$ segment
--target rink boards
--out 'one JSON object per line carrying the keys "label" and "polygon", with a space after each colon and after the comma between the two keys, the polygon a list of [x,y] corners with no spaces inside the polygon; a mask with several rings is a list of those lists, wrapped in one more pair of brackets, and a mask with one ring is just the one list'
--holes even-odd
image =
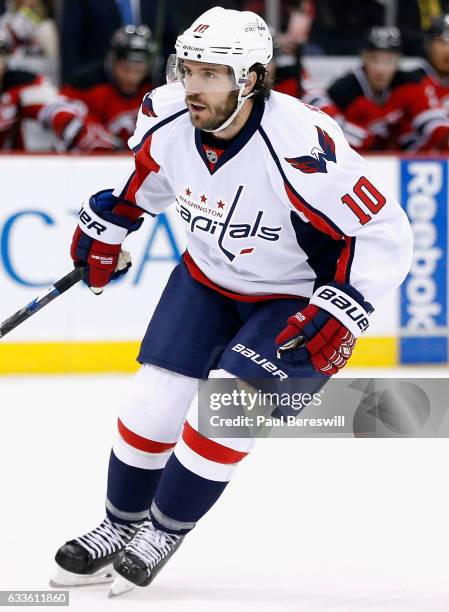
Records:
{"label": "rink boards", "polygon": [[[98,297],[80,284],[30,319],[0,342],[0,373],[17,373],[133,371],[137,365],[135,361],[138,345],[169,274],[184,249],[185,241],[180,220],[173,208],[153,221],[149,216],[140,231],[129,237],[125,248],[133,254],[133,267],[125,277]],[[370,169],[379,179],[379,184],[399,198],[412,223],[415,239],[415,255],[412,270],[401,289],[386,296],[378,306],[368,334],[359,340],[351,365],[393,367],[403,364],[444,364],[448,362],[448,161],[439,158],[401,159],[395,156],[368,157]],[[77,213],[84,198],[95,191],[112,186],[120,176],[129,174],[133,161],[127,156],[97,156],[89,158],[74,156],[18,156],[2,156],[0,166],[2,201],[0,212],[0,280],[1,286],[0,321],[4,319],[38,295],[72,267],[68,251]]]}

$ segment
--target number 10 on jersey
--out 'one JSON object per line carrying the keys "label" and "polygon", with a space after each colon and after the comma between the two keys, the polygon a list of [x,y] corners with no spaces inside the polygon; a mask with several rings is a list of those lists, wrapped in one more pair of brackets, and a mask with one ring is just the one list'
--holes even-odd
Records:
{"label": "number 10 on jersey", "polygon": [[[358,199],[373,215],[377,214],[386,203],[386,199],[366,177],[361,177],[354,187],[353,190]],[[372,218],[350,194],[347,194],[342,197],[342,202],[352,210],[359,220],[362,225],[368,223]]]}

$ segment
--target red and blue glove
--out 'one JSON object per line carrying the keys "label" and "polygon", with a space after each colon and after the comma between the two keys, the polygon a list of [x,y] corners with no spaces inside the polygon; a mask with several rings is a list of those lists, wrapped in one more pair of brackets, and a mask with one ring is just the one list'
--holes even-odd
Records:
{"label": "red and blue glove", "polygon": [[293,366],[298,365],[309,359],[315,370],[330,376],[336,373],[345,366],[351,355],[357,339],[369,327],[369,316],[373,310],[372,306],[364,300],[363,296],[349,284],[338,284],[332,282],[317,289],[310,299],[309,305],[288,319],[286,328],[277,336],[276,341],[278,348],[278,357]]}
{"label": "red and blue glove", "polygon": [[138,207],[120,204],[120,200],[112,195],[112,190],[104,190],[90,197],[88,201],[82,205],[79,215],[79,224],[73,236],[70,253],[75,265],[84,265],[84,282],[90,287],[97,290],[103,287],[112,280],[126,273],[131,266],[130,257],[123,256],[125,252],[121,252],[121,244],[128,234],[139,229],[143,221],[142,217],[138,218],[142,212]]}

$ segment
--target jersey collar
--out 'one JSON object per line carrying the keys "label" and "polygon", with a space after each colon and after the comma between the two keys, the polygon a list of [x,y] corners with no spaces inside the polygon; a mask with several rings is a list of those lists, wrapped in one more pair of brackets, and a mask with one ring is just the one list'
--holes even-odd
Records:
{"label": "jersey collar", "polygon": [[423,60],[420,65],[425,72],[437,86],[448,87],[449,83],[449,78],[441,78],[430,62]]}
{"label": "jersey collar", "polygon": [[[203,146],[203,136],[207,133],[195,128],[195,144],[198,152],[210,174],[214,174],[228,161],[238,154],[249,141],[256,131],[257,131],[263,116],[265,105],[264,103],[254,103],[252,110],[247,122],[235,138],[227,142],[223,153],[215,165],[214,169],[211,171]],[[204,144],[207,144],[207,137],[204,137]]]}

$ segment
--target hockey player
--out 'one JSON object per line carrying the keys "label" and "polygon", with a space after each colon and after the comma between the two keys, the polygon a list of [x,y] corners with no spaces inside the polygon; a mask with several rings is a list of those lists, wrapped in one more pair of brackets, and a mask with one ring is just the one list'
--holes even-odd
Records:
{"label": "hockey player", "polygon": [[435,91],[431,84],[423,85],[421,76],[414,70],[410,71],[401,70],[399,66],[401,43],[400,34],[398,28],[375,27],[371,31],[366,41],[362,64],[351,73],[335,81],[328,90],[329,96],[350,123],[365,130],[366,136],[356,149],[363,151],[385,149],[395,150],[404,149],[418,151],[434,149],[447,149],[449,140],[449,123],[443,108],[439,104]]}
{"label": "hockey player", "polygon": [[423,62],[421,67],[417,69],[417,75],[421,78],[421,82],[424,87],[429,86],[435,90],[438,99],[440,103],[445,109],[449,117],[449,14],[444,14],[433,22],[426,34],[426,45],[427,61]]}
{"label": "hockey player", "polygon": [[275,57],[268,68],[274,79],[274,90],[287,94],[302,100],[305,103],[316,107],[330,116],[340,125],[349,144],[355,148],[359,148],[362,143],[366,142],[369,136],[366,130],[360,126],[353,124],[345,118],[344,114],[334,103],[327,94],[327,92],[315,84],[299,58],[295,58],[295,61],[286,62],[283,57],[277,58],[275,53]]}
{"label": "hockey player", "polygon": [[371,176],[362,158],[350,148],[337,124],[329,116],[289,96],[268,90],[265,68],[272,58],[272,41],[266,24],[257,14],[214,8],[201,15],[177,40],[174,70],[177,80],[145,96],[130,145],[135,155],[135,171],[112,189],[93,194],[83,206],[70,250],[75,263],[84,265],[85,283],[98,290],[111,280],[124,238],[141,224],[141,214],[158,215],[174,202],[188,234],[188,249],[172,273],[144,337],[138,359],[142,365],[118,420],[118,434],[110,457],[105,519],[99,527],[63,545],[55,554],[59,569],[52,582],[62,586],[111,580],[111,562],[119,576],[110,590],[114,595],[136,585],[147,586],[189,533],[220,497],[238,465],[251,449],[253,440],[228,438],[213,441],[198,431],[195,396],[198,380],[208,377],[277,380],[300,377],[301,390],[318,390],[347,363],[358,337],[369,327],[370,315],[381,297],[402,282],[411,264],[412,241],[409,223],[397,201]]}
{"label": "hockey player", "polygon": [[302,100],[306,103],[316,106],[334,118],[341,113],[328,97],[324,91],[314,85],[299,56],[294,56],[276,55],[269,67],[269,69],[274,81],[274,90],[287,94]]}
{"label": "hockey player", "polygon": [[76,151],[88,153],[94,150],[115,150],[118,146],[116,138],[110,135],[99,125],[88,120],[83,110],[76,104],[59,95],[57,88],[44,77],[26,71],[9,69],[7,62],[10,50],[7,40],[0,34],[0,150],[26,150],[27,146],[24,130],[24,121],[31,120],[38,122],[43,128],[52,132],[55,137],[55,148],[59,151]]}
{"label": "hockey player", "polygon": [[144,94],[152,89],[149,74],[151,69],[154,44],[150,29],[146,26],[136,26],[128,25],[118,30],[113,36],[105,62],[85,68],[61,88],[61,93],[70,98],[82,101],[92,121],[98,122],[110,133],[120,139],[124,147],[134,131],[138,111]]}

